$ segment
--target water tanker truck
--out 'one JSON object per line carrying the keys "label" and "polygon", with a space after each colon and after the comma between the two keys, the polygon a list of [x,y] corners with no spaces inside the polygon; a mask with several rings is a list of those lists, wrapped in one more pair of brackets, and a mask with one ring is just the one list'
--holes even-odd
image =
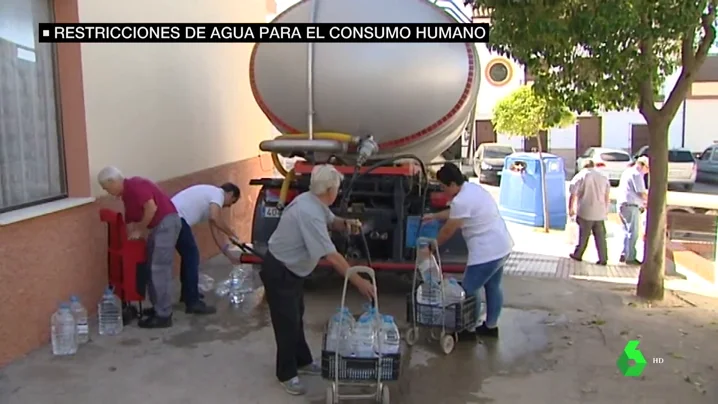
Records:
{"label": "water tanker truck", "polygon": [[[370,264],[375,270],[412,272],[415,256],[411,235],[423,213],[444,209],[449,201],[438,185],[428,179],[425,164],[438,156],[458,140],[473,119],[480,81],[480,65],[475,45],[468,43],[256,43],[250,59],[250,83],[256,102],[267,117],[283,135],[261,142],[260,150],[271,153],[276,170],[284,177],[252,179],[249,184],[261,187],[255,206],[251,241],[255,253],[244,253],[240,259],[245,263],[259,263],[284,207],[297,195],[308,190],[310,172],[315,164],[331,163],[346,176],[333,210],[338,216],[360,219],[364,225],[363,235],[332,234],[333,242],[351,263]],[[272,23],[459,23],[440,7],[426,0],[303,0],[277,16]],[[445,272],[464,271],[466,246],[458,232],[440,251]],[[301,158],[290,171],[283,167],[280,156]],[[319,275],[330,265],[321,261]]]}

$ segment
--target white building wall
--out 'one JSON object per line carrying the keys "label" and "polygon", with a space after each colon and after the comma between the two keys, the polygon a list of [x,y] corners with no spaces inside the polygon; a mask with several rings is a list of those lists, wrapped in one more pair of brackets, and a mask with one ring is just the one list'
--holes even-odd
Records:
{"label": "white building wall", "polygon": [[692,99],[686,101],[686,132],[685,147],[693,151],[702,151],[711,144],[718,141],[718,129],[715,123],[718,112],[718,100],[706,100]]}
{"label": "white building wall", "polygon": [[[612,111],[600,114],[603,118],[602,125],[602,132],[603,146],[609,148],[630,149],[631,145],[632,124],[645,124],[646,122],[642,115],[637,111]],[[682,129],[682,108],[676,115],[669,128],[669,147],[681,147]]]}
{"label": "white building wall", "polygon": [[[249,84],[249,59],[253,44],[212,44],[117,44],[87,43],[82,45],[82,55],[90,168],[92,176],[107,164],[116,165],[130,175],[142,175],[158,181],[257,156],[259,142],[270,137],[272,127],[255,102]],[[220,23],[265,22],[267,13],[265,0],[129,0],[119,1],[79,0],[80,20],[90,22],[216,22]],[[93,182],[95,194],[101,192]]]}

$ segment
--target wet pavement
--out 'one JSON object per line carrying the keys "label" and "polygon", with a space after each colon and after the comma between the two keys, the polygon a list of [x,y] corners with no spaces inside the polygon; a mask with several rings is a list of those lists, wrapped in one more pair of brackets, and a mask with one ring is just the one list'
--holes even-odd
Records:
{"label": "wet pavement", "polygon": [[[263,289],[257,289],[239,308],[231,307],[227,299],[221,299],[210,293],[206,300],[218,303],[219,314],[207,317],[188,316],[177,309],[174,328],[166,330],[141,330],[131,325],[119,337],[94,337],[72,358],[52,358],[49,346],[39,350],[0,371],[0,402],[4,404],[51,403],[114,403],[141,402],[148,404],[217,403],[323,403],[328,382],[317,378],[304,378],[310,390],[307,396],[294,398],[286,395],[274,378],[274,340],[267,307],[262,301]],[[429,333],[422,330],[420,341],[412,349],[404,345],[400,381],[389,383],[393,403],[451,403],[490,402],[492,397],[481,397],[481,382],[494,375],[517,375],[548,369],[553,364],[543,358],[550,349],[548,328],[558,320],[547,311],[506,308],[500,322],[501,340],[475,343],[459,343],[449,356],[442,354],[438,342],[425,341]],[[323,326],[341,301],[341,279],[329,279],[306,293],[306,331],[311,347],[318,356]],[[393,276],[379,277],[381,312],[394,315],[402,331],[406,330],[406,295],[409,285]],[[224,258],[216,258],[207,267],[210,275],[220,282],[231,268]],[[348,295],[348,307],[358,313],[363,302],[352,289]]]}

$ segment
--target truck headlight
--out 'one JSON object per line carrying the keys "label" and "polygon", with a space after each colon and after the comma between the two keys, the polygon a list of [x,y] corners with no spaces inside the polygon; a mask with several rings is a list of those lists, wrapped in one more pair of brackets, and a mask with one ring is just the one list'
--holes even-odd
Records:
{"label": "truck headlight", "polygon": [[482,162],[480,166],[482,170],[491,170],[492,167],[488,164],[484,162]]}

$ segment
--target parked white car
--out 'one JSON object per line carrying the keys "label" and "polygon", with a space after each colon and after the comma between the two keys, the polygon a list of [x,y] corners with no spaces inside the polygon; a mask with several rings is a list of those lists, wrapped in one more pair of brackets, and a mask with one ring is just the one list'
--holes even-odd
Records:
{"label": "parked white car", "polygon": [[[698,165],[695,158],[690,150],[679,148],[668,149],[668,184],[669,188],[679,188],[685,191],[691,191],[695,184],[698,172]],[[651,157],[648,146],[644,146],[632,157],[637,158],[643,156]],[[646,184],[650,180],[648,175],[646,175]]]}
{"label": "parked white car", "polygon": [[630,154],[624,150],[595,147],[591,147],[582,155],[577,158],[576,165],[576,174],[581,170],[586,162],[590,159],[594,161],[596,169],[607,176],[612,185],[616,185],[619,181],[622,173],[632,164],[633,160]]}

